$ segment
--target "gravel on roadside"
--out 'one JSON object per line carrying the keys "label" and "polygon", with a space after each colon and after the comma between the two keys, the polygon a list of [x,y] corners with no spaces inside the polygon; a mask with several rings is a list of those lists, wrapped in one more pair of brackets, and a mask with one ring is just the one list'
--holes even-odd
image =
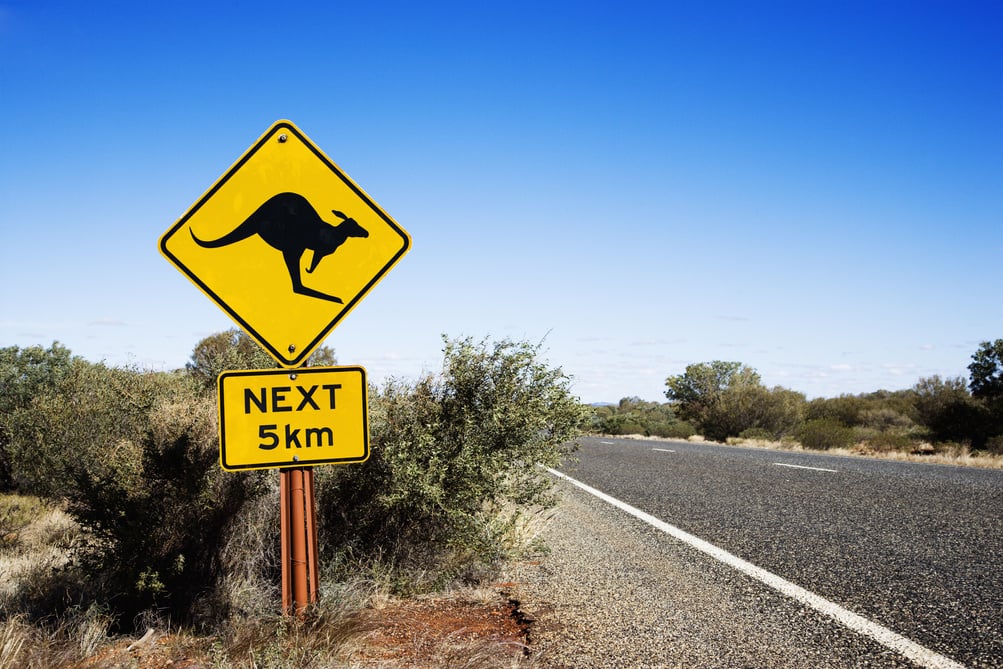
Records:
{"label": "gravel on roadside", "polygon": [[543,560],[516,565],[509,576],[522,611],[534,620],[529,644],[536,667],[588,669],[697,667],[771,668],[914,667],[911,663],[897,654],[704,555],[566,483],[561,483],[562,502],[541,533],[551,552]]}

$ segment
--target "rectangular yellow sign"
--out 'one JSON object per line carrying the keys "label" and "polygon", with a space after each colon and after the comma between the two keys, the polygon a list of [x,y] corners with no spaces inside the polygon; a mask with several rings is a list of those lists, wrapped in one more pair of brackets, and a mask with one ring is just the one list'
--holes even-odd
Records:
{"label": "rectangular yellow sign", "polygon": [[221,466],[228,471],[364,462],[369,454],[366,373],[362,367],[315,367],[311,368],[227,371],[220,374],[217,380],[221,461]]}

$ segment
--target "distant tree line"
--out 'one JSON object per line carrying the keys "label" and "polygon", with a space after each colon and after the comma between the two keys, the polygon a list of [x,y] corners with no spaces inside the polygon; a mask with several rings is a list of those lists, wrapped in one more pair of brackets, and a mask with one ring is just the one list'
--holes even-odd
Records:
{"label": "distant tree line", "polygon": [[914,450],[926,452],[945,446],[961,446],[976,451],[1003,454],[1003,339],[981,342],[968,367],[970,378],[934,376],[920,379],[911,389],[807,400],[804,394],[778,386],[765,387],[757,371],[739,362],[714,361],[688,365],[684,373],[666,378],[666,403],[647,402],[635,397],[625,398],[617,405],[594,407],[592,430],[604,434],[635,434],[680,438],[698,433],[717,442],[737,438],[800,442],[805,448],[824,449],[861,445],[872,450]]}

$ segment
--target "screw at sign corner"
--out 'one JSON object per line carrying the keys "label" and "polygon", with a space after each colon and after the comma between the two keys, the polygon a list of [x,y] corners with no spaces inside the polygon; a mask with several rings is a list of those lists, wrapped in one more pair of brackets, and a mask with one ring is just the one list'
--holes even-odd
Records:
{"label": "screw at sign corner", "polygon": [[296,348],[295,344],[290,344],[288,347],[288,351],[291,353],[293,353],[296,349]]}
{"label": "screw at sign corner", "polygon": [[298,455],[294,455],[292,459],[293,459],[294,462],[299,462],[299,457]]}
{"label": "screw at sign corner", "polygon": [[285,133],[278,135],[278,140],[280,143],[284,143],[287,141],[288,137]]}

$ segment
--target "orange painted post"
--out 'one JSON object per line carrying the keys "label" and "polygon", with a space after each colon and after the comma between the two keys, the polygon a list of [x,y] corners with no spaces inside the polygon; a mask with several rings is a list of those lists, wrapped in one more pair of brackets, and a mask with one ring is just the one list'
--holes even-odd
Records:
{"label": "orange painted post", "polygon": [[288,614],[290,610],[292,598],[291,575],[289,567],[290,539],[291,531],[289,517],[290,512],[289,495],[289,486],[290,470],[286,469],[279,469],[280,491],[280,534],[281,558],[282,612]]}
{"label": "orange painted post", "polygon": [[306,495],[306,519],[307,525],[306,530],[309,588],[309,603],[316,604],[319,597],[319,568],[318,545],[315,500],[314,468],[305,468],[306,483],[305,487]]}
{"label": "orange painted post", "polygon": [[291,562],[293,601],[292,611],[297,615],[302,615],[309,601],[308,590],[308,577],[306,529],[306,509],[304,483],[304,468],[294,468],[291,472],[291,484],[290,488],[291,498],[292,543]]}
{"label": "orange painted post", "polygon": [[319,574],[313,470],[309,468],[288,468],[280,470],[280,492],[282,583],[282,608],[284,613],[301,616],[309,605],[317,603],[319,594]]}

